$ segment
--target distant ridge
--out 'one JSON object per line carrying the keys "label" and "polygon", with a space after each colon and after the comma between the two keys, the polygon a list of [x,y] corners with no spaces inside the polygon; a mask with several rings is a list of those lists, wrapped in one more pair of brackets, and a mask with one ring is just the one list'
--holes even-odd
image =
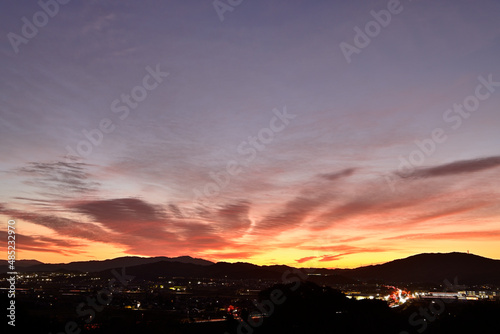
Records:
{"label": "distant ridge", "polygon": [[[42,264],[44,263],[37,260],[16,260],[15,262],[16,266],[21,267],[28,267]],[[7,260],[0,260],[0,266],[7,266],[8,262]]]}
{"label": "distant ridge", "polygon": [[[211,265],[215,263],[203,259],[193,258],[189,256],[183,256],[171,258],[167,257],[149,257],[151,258],[132,256],[125,257],[120,257],[113,259],[70,262],[66,264],[47,264],[34,260],[19,260],[15,262],[16,267],[23,267],[23,271],[35,272],[48,271],[56,271],[61,270],[66,271],[97,272],[115,268],[128,267],[158,262],[162,261],[171,262],[189,263],[202,266]],[[5,273],[7,270],[7,261],[3,259],[0,263],[0,273]],[[35,261],[30,264],[26,261]]]}
{"label": "distant ridge", "polygon": [[[471,254],[454,252],[455,253],[427,253],[415,255],[381,264],[361,267],[354,269],[313,269],[311,273],[322,275],[311,275],[308,279],[326,284],[348,284],[358,281],[370,281],[386,283],[428,283],[441,284],[446,280],[453,282],[456,276],[460,284],[500,284],[500,261]],[[150,258],[136,257],[123,257],[101,261],[87,261],[73,262],[66,264],[43,264],[35,260],[16,261],[17,271],[25,272],[58,271],[101,272],[105,273],[115,268],[128,267],[127,272],[141,279],[149,279],[158,277],[220,278],[243,279],[259,279],[282,280],[283,274],[288,270],[296,269],[285,265],[261,266],[243,262],[233,263],[222,262],[214,263],[209,261],[188,256],[174,257],[154,257]],[[7,269],[7,260],[0,262],[0,273],[5,273]]]}
{"label": "distant ridge", "polygon": [[407,283],[418,282],[443,283],[444,280],[453,281],[456,276],[460,283],[474,284],[475,283],[491,283],[500,284],[500,260],[491,259],[472,254],[464,253],[455,252],[451,253],[426,253],[415,255],[405,258],[396,260],[383,264],[362,267],[354,269],[336,269],[339,274],[356,279],[363,280],[372,280],[384,282],[402,282]]}

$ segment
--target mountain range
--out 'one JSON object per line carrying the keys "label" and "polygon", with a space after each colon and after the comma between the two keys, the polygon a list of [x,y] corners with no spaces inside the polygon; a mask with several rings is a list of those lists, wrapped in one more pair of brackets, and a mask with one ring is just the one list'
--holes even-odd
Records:
{"label": "mountain range", "polygon": [[[360,281],[368,281],[386,283],[441,283],[445,280],[452,282],[456,277],[462,284],[500,284],[500,261],[471,254],[453,252],[455,253],[427,253],[415,255],[381,264],[361,267],[353,269],[335,269],[309,268],[307,272],[311,280],[324,284],[354,283]],[[262,266],[241,262],[234,263],[220,262],[216,263],[209,261],[188,256],[170,258],[166,257],[122,257],[101,261],[82,261],[63,264],[47,264],[34,260],[22,260],[16,261],[16,270],[20,272],[85,272],[109,274],[111,269],[127,267],[126,273],[141,279],[153,279],[159,277],[214,278],[247,279],[266,279],[280,281],[287,272],[290,272],[297,268],[281,265]],[[7,273],[7,261],[3,260],[0,264],[0,273]]]}
{"label": "mountain range", "polygon": [[[213,262],[201,259],[193,258],[189,256],[184,256],[171,258],[167,257],[144,257],[129,256],[125,257],[119,257],[114,259],[71,262],[66,264],[48,264],[35,260],[15,260],[15,267],[21,267],[23,272],[49,272],[59,271],[98,272],[114,268],[129,267],[152,263],[165,262],[171,262],[188,263],[202,266],[213,265]],[[7,260],[0,260],[0,273],[6,272]]]}

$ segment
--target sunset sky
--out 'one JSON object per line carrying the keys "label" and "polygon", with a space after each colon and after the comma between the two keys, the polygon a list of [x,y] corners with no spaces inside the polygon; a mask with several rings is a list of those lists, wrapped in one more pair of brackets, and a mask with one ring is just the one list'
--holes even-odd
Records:
{"label": "sunset sky", "polygon": [[4,1],[0,3],[0,94],[0,245],[7,249],[7,220],[15,219],[17,258],[54,262],[106,259],[121,256],[193,256],[210,260],[315,267],[352,267],[380,263],[420,253],[460,251],[500,259],[500,1],[451,1],[324,1],[288,0],[266,1],[71,1],[65,4],[42,0],[52,4],[47,15],[36,1]]}

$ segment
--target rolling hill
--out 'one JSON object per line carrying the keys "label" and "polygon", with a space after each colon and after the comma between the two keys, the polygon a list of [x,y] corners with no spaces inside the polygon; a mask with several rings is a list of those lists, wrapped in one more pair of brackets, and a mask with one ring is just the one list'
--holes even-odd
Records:
{"label": "rolling hill", "polygon": [[[24,260],[16,261],[15,263],[17,271],[37,272],[59,271],[98,272],[114,268],[129,267],[158,262],[171,262],[188,263],[201,266],[205,266],[214,264],[213,262],[188,256],[182,256],[173,258],[165,257],[153,257],[149,258],[143,257],[122,257],[100,261],[81,261],[64,264],[45,264],[41,262],[33,260]],[[7,271],[7,261],[0,262],[0,273],[3,273]],[[26,263],[25,261],[36,261],[34,262]]]}
{"label": "rolling hill", "polygon": [[370,280],[384,282],[401,282],[406,283],[419,282],[442,283],[447,279],[452,282],[456,276],[460,282],[470,284],[491,283],[500,284],[500,260],[495,260],[471,254],[453,252],[455,253],[427,253],[411,256],[407,258],[395,260],[384,264],[362,267],[354,269],[339,269],[335,270],[338,274],[355,279],[366,281]]}
{"label": "rolling hill", "polygon": [[[371,281],[385,283],[427,283],[442,284],[446,279],[452,282],[456,276],[460,283],[469,284],[484,284],[489,283],[500,284],[500,261],[471,254],[456,253],[432,253],[420,254],[378,265],[367,266],[354,269],[316,269],[310,279],[325,284],[343,284],[354,283],[358,281]],[[127,273],[141,279],[152,279],[158,277],[213,278],[282,280],[283,273],[295,268],[281,265],[262,266],[241,262],[234,263],[220,262],[216,263],[187,256],[173,258],[165,257],[144,258],[140,257],[122,257],[114,259],[101,261],[83,261],[64,264],[44,264],[34,260],[16,261],[16,271],[29,272],[55,271],[104,272],[110,273],[110,269],[127,267]],[[0,272],[4,274],[7,270],[6,260],[0,266]]]}

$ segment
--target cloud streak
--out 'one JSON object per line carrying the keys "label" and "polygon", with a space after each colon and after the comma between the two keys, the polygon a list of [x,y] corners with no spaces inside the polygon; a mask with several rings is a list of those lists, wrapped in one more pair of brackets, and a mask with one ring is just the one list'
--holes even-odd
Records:
{"label": "cloud streak", "polygon": [[463,160],[441,165],[433,167],[419,168],[405,176],[398,174],[402,177],[421,178],[427,178],[449,176],[464,174],[474,173],[491,169],[496,168],[500,166],[500,156],[491,156],[493,157],[479,158],[480,159]]}
{"label": "cloud streak", "polygon": [[24,184],[38,188],[40,194],[55,198],[56,197],[87,195],[94,192],[99,188],[100,184],[96,181],[92,181],[92,176],[88,171],[89,165],[85,163],[77,162],[70,163],[58,161],[49,163],[43,162],[30,162],[23,166],[13,171],[14,174],[26,177]]}
{"label": "cloud streak", "polygon": [[343,178],[348,177],[354,174],[356,170],[355,168],[348,168],[337,172],[324,174],[320,174],[319,177],[323,179],[325,179],[329,181],[335,181]]}

